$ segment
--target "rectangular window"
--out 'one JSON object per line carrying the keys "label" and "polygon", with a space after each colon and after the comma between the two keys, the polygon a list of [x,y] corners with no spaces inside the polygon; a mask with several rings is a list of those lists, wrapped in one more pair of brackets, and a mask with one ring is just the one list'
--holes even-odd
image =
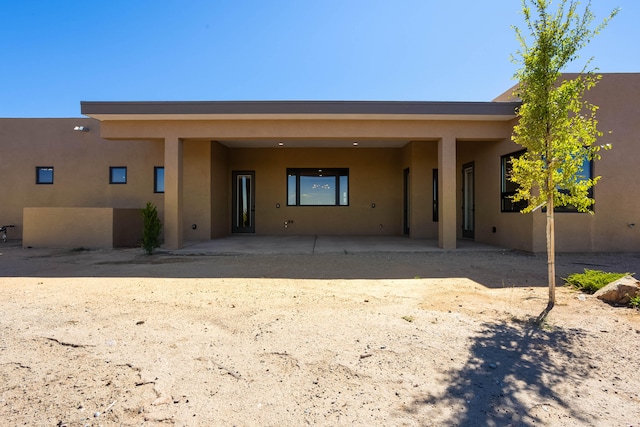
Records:
{"label": "rectangular window", "polygon": [[154,167],[154,193],[164,193],[164,167]]}
{"label": "rectangular window", "polygon": [[127,184],[127,167],[110,167],[109,184]]}
{"label": "rectangular window", "polygon": [[[577,178],[582,178],[579,180],[592,179],[593,177],[592,170],[593,162],[587,158],[583,162],[581,174],[580,172]],[[575,206],[570,205],[566,206],[558,206],[554,207],[554,212],[579,212]],[[593,199],[593,186],[588,191],[588,197]],[[561,192],[569,192],[565,190],[560,189]],[[591,208],[593,211],[593,206]]]}
{"label": "rectangular window", "polygon": [[[527,206],[527,201],[512,202],[511,197],[516,193],[518,186],[508,179],[512,171],[511,160],[522,155],[525,151],[523,150],[506,155],[501,157],[502,180],[501,189],[501,212],[519,212]],[[592,161],[585,159],[580,176],[584,179],[592,179]],[[556,206],[554,209],[555,212],[578,212],[574,206]],[[589,197],[593,199],[593,187],[589,191]],[[546,207],[541,210],[545,211]]]}
{"label": "rectangular window", "polygon": [[438,196],[438,169],[433,169],[432,176],[432,190],[433,194],[432,201],[433,207],[432,220],[437,223],[439,219],[438,214],[439,207]]}
{"label": "rectangular window", "polygon": [[54,168],[50,166],[45,167],[36,167],[36,184],[54,184]]}
{"label": "rectangular window", "polygon": [[310,168],[300,169],[290,169],[287,169],[287,205],[292,206],[348,206],[349,202],[349,194],[348,169],[314,169]]}
{"label": "rectangular window", "polygon": [[519,212],[527,206],[527,201],[512,202],[512,198],[516,193],[518,185],[509,180],[512,169],[511,159],[519,157],[526,151],[522,150],[517,152],[505,155],[501,157],[501,212]]}

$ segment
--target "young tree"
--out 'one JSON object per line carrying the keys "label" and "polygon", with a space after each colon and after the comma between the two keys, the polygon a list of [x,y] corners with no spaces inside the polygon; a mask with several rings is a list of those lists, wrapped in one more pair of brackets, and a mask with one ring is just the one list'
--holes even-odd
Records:
{"label": "young tree", "polygon": [[590,60],[586,63],[580,74],[575,79],[562,79],[562,72],[566,65],[578,58],[578,51],[600,32],[617,13],[617,8],[599,25],[592,27],[593,16],[590,0],[580,14],[578,10],[579,0],[560,0],[556,13],[548,12],[553,0],[522,0],[522,8],[529,33],[527,38],[519,28],[514,27],[521,48],[517,53],[515,60],[521,67],[514,76],[520,82],[515,94],[523,101],[517,112],[519,122],[514,128],[512,140],[527,149],[520,157],[512,159],[512,173],[509,179],[520,186],[512,201],[526,201],[528,206],[521,211],[526,214],[540,208],[546,208],[546,228],[548,267],[549,299],[547,307],[539,317],[539,321],[543,320],[555,304],[555,248],[554,207],[571,205],[581,212],[590,212],[594,201],[589,197],[589,189],[597,183],[599,177],[585,176],[583,168],[585,162],[599,159],[599,151],[602,147],[594,143],[601,134],[597,129],[596,111],[598,107],[584,100],[585,93],[595,86],[600,78],[593,70],[587,70]]}

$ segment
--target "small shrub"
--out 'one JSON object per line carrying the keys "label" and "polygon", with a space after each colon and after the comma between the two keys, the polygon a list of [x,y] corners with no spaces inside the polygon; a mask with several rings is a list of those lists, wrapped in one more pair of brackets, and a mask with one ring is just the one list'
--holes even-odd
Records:
{"label": "small shrub", "polygon": [[148,255],[152,254],[155,248],[160,247],[160,233],[162,228],[162,224],[158,216],[156,207],[151,203],[147,201],[146,207],[142,209],[143,223],[143,231],[142,244],[143,248]]}
{"label": "small shrub", "polygon": [[638,296],[632,297],[631,296],[630,300],[629,304],[632,308],[640,310],[640,295],[636,295]]}
{"label": "small shrub", "polygon": [[590,294],[594,293],[608,284],[623,277],[630,274],[628,273],[612,273],[599,270],[594,270],[584,269],[584,273],[574,273],[564,280],[574,288]]}

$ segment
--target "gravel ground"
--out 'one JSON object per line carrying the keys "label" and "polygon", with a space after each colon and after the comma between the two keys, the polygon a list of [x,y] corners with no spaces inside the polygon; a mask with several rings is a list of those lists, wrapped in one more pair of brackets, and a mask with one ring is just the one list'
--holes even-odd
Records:
{"label": "gravel ground", "polygon": [[[228,425],[295,426],[306,425],[473,426],[637,426],[640,419],[640,311],[613,307],[564,287],[558,287],[558,303],[542,328],[531,323],[546,305],[546,258],[508,251],[463,252],[205,256],[143,255],[140,250],[78,251],[28,249],[0,246],[0,416],[4,425],[98,426],[169,425],[191,426]],[[623,272],[638,270],[640,254],[559,254],[557,270],[560,277],[589,268]]]}

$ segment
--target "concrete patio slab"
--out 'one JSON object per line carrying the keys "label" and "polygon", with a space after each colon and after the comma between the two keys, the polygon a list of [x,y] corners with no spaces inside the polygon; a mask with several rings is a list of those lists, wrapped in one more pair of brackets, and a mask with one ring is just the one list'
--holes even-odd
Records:
{"label": "concrete patio slab", "polygon": [[[425,239],[415,239],[398,236],[313,236],[309,235],[301,236],[271,236],[235,235],[203,242],[186,242],[184,248],[164,252],[186,255],[192,254],[297,254],[334,253],[392,252],[441,252],[446,251],[439,248],[437,240]],[[504,248],[481,244],[468,240],[460,240],[457,242],[458,248],[453,251],[503,251]]]}

